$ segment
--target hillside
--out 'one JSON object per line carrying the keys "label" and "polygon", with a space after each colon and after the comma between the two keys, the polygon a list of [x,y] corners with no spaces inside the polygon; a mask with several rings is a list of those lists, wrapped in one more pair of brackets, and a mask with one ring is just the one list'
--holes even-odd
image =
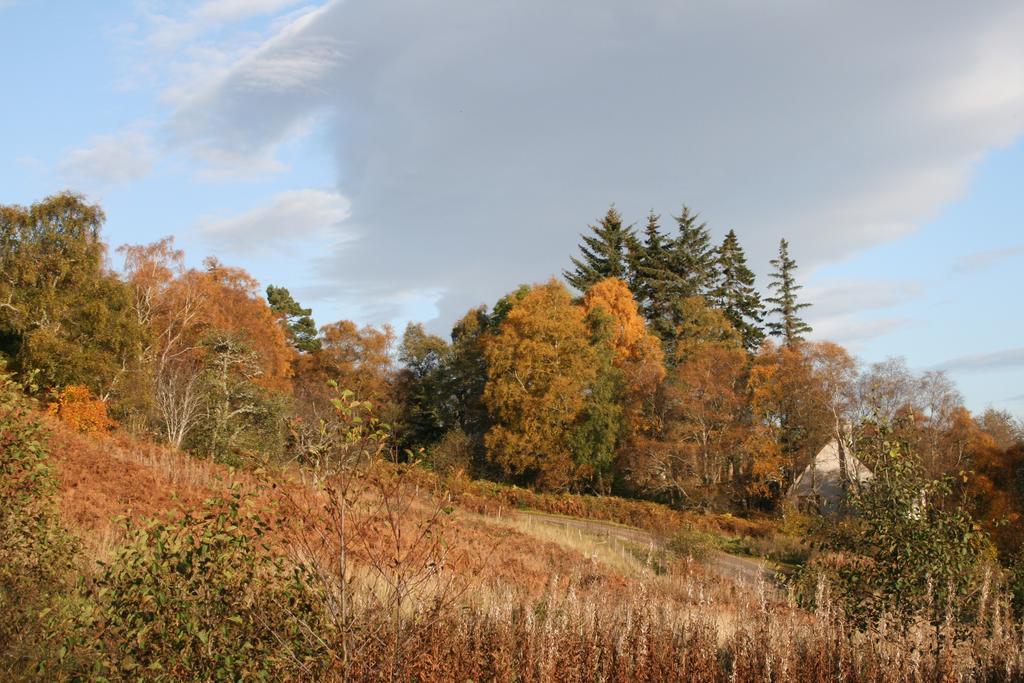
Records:
{"label": "hillside", "polygon": [[[96,561],[123,563],[141,547],[124,533],[126,519],[135,529],[153,517],[172,523],[188,515],[198,520],[207,500],[241,491],[268,525],[261,534],[270,555],[318,569],[343,546],[350,552],[346,586],[351,599],[351,620],[344,629],[322,622],[324,639],[313,661],[272,667],[283,678],[331,680],[345,675],[351,680],[726,680],[915,680],[931,674],[928,660],[901,655],[915,640],[848,638],[840,614],[825,604],[810,613],[795,607],[783,588],[743,575],[732,581],[712,560],[708,566],[661,549],[652,533],[608,522],[505,509],[480,512],[480,498],[468,496],[463,504],[432,475],[414,467],[383,464],[352,474],[358,483],[349,489],[349,536],[340,544],[316,535],[338,520],[325,490],[302,482],[295,469],[236,470],[157,446],[121,433],[83,435],[52,419],[40,415],[50,433],[47,458],[57,472],[59,515],[84,546],[76,563],[87,578],[103,574]],[[963,642],[955,664],[960,672],[1002,671],[1011,678],[1021,671],[1020,652],[997,651],[991,638]],[[212,676],[193,636],[183,637],[181,656],[193,658],[174,675]],[[107,669],[115,678],[139,670],[140,660],[127,669]],[[158,535],[152,528],[142,547],[151,547]],[[157,659],[157,650],[133,648]],[[576,504],[585,507],[594,503],[581,498]],[[215,572],[200,581],[217,581]]]}

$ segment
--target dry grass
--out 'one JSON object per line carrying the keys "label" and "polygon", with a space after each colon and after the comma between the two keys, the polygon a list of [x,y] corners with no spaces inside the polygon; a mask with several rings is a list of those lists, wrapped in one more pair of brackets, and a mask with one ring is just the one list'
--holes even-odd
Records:
{"label": "dry grass", "polygon": [[[926,632],[890,629],[868,634],[852,631],[824,593],[815,614],[795,608],[781,591],[734,582],[686,559],[664,560],[645,550],[576,529],[554,526],[504,513],[498,518],[496,505],[480,506],[456,492],[466,506],[452,514],[436,515],[450,500],[429,475],[391,467],[365,476],[349,510],[357,521],[348,528],[349,565],[338,574],[338,535],[317,536],[332,526],[328,495],[300,485],[292,474],[278,472],[262,490],[259,476],[238,472],[119,435],[97,438],[75,435],[57,426],[53,451],[61,477],[63,516],[85,540],[91,557],[106,557],[119,540],[115,517],[177,515],[240,481],[287,522],[277,524],[274,543],[317,570],[332,596],[345,592],[348,617],[342,629],[316,635],[347,657],[337,659],[332,675],[349,680],[648,681],[819,681],[1024,680],[1024,629],[1010,620],[1005,601],[990,601],[980,628],[936,663]],[[316,538],[335,539],[314,547]],[[417,582],[412,591],[401,577]]]}

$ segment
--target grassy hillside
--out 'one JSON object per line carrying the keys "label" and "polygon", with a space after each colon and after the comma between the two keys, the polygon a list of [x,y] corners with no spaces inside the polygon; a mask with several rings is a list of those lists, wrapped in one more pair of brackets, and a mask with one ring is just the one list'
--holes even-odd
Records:
{"label": "grassy hillside", "polygon": [[[686,515],[653,504],[607,498],[545,495],[451,478],[445,481],[419,468],[375,463],[316,484],[296,469],[236,470],[186,455],[119,433],[84,435],[33,411],[15,414],[4,417],[5,477],[11,475],[11,443],[35,443],[56,490],[37,499],[56,505],[60,536],[77,539],[76,548],[59,549],[67,561],[66,575],[37,581],[35,575],[20,577],[33,588],[22,639],[7,637],[3,666],[7,678],[51,680],[89,678],[179,680],[264,677],[276,680],[651,680],[919,680],[961,676],[1010,681],[1024,675],[1023,635],[996,603],[951,652],[932,658],[926,630],[854,633],[821,584],[815,611],[799,609],[785,589],[765,583],[738,583],[683,555],[612,543],[596,535],[526,521],[514,512],[521,507],[640,526],[667,534],[698,524],[704,531],[756,538],[769,535],[768,526],[729,518]],[[44,548],[7,543],[2,560]],[[21,528],[26,540],[52,542],[29,526]]]}

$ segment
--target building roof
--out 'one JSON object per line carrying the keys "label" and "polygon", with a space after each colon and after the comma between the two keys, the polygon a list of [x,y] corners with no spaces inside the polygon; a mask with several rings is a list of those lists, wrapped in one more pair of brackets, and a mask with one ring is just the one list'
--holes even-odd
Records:
{"label": "building roof", "polygon": [[[844,489],[841,472],[839,443],[835,438],[824,446],[796,480],[789,493],[789,498],[796,501],[801,507],[813,507],[822,513],[837,512],[843,497]],[[872,472],[847,448],[843,448],[845,455],[848,487],[853,488],[870,481],[873,477]]]}

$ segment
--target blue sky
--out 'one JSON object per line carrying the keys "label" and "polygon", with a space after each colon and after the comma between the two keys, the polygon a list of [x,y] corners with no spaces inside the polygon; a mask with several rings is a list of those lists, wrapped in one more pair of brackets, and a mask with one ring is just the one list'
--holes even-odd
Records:
{"label": "blue sky", "polygon": [[817,336],[840,341],[867,362],[903,355],[914,369],[947,369],[975,411],[991,405],[1024,415],[1024,323],[1018,283],[1024,260],[1024,9],[1014,1],[967,8],[961,3],[777,3],[578,0],[495,3],[475,0],[304,2],[293,0],[226,0],[53,3],[0,0],[0,77],[7,101],[0,133],[0,203],[27,203],[69,187],[101,203],[109,216],[105,235],[111,245],[148,242],[173,233],[194,264],[211,252],[297,294],[322,323],[346,317],[369,323],[424,320],[440,332],[471,305],[490,302],[519,283],[543,280],[564,268],[581,232],[612,203],[638,223],[651,207],[668,219],[684,202],[701,212],[718,238],[734,227],[762,277],[780,237],[788,237],[798,260]]}

